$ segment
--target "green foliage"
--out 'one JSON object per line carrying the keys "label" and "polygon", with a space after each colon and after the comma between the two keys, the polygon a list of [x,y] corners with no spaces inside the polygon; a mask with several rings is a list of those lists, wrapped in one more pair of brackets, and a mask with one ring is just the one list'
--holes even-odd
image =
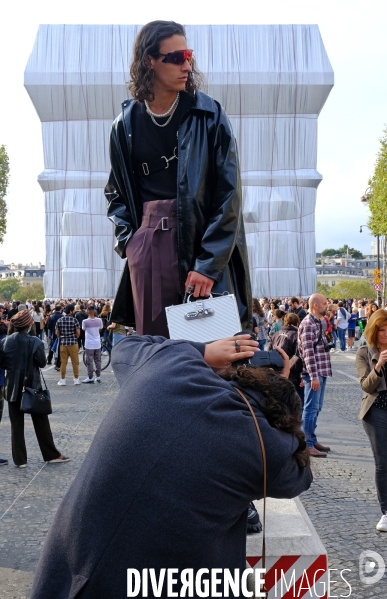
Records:
{"label": "green foliage", "polygon": [[6,203],[5,198],[7,191],[9,180],[9,161],[5,146],[1,144],[0,149],[0,243],[4,242],[4,237],[6,233],[6,228],[7,222],[6,218],[7,214],[7,207]]}
{"label": "green foliage", "polygon": [[338,255],[340,256],[347,253],[348,251],[349,256],[355,259],[360,259],[364,257],[362,253],[359,251],[353,248],[349,248],[349,247],[346,243],[343,247],[336,249],[331,248],[323,250],[322,252],[322,256],[331,256]]}
{"label": "green foliage", "polygon": [[347,281],[341,281],[336,285],[329,288],[329,292],[327,296],[334,299],[363,298],[376,298],[376,293],[374,290],[372,285],[366,280],[358,279]]}
{"label": "green foliage", "polygon": [[383,130],[383,135],[380,139],[380,148],[378,152],[373,175],[368,182],[371,189],[371,195],[369,203],[369,207],[371,215],[368,224],[374,236],[387,234],[387,128]]}
{"label": "green foliage", "polygon": [[326,283],[324,284],[319,281],[317,281],[316,290],[316,292],[321,294],[325,296],[326,297],[332,297],[331,294],[331,287],[327,284]]}
{"label": "green foliage", "polygon": [[0,297],[1,301],[8,301],[11,299],[19,299],[18,294],[21,287],[20,280],[13,278],[8,278],[10,279],[0,280]]}
{"label": "green foliage", "polygon": [[39,283],[33,283],[30,285],[20,286],[17,295],[17,299],[25,303],[27,299],[34,300],[41,300],[45,297],[43,285]]}
{"label": "green foliage", "polygon": [[2,280],[0,280],[0,301],[18,300],[24,303],[27,299],[34,300],[41,300],[45,297],[43,286],[39,283],[34,283],[30,285],[26,285],[22,286],[20,280],[13,278]]}

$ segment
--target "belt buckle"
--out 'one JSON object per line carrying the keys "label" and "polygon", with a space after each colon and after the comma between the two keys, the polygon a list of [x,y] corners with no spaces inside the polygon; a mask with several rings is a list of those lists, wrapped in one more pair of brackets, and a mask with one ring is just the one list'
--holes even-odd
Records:
{"label": "belt buckle", "polygon": [[145,176],[149,175],[149,169],[148,164],[144,162],[143,164],[142,162],[142,168]]}
{"label": "belt buckle", "polygon": [[[162,230],[164,231],[168,231],[169,229],[167,225],[168,225],[168,217],[163,217],[161,218]],[[166,220],[166,226],[164,226],[165,222]]]}

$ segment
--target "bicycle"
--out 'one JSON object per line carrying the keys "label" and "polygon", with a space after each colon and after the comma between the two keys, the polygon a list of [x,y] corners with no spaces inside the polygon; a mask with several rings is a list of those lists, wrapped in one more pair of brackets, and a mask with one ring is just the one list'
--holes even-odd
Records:
{"label": "bicycle", "polygon": [[[105,370],[110,365],[111,357],[111,348],[107,345],[104,343],[102,343],[101,348],[101,371]],[[86,350],[84,350],[83,355],[83,362],[86,367],[87,367],[86,353]]]}

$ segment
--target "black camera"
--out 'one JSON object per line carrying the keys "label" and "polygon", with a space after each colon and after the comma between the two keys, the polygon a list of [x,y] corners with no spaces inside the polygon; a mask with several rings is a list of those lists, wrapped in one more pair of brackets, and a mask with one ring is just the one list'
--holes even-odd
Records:
{"label": "black camera", "polygon": [[332,342],[324,344],[324,348],[325,352],[329,352],[330,350],[335,348],[335,344]]}
{"label": "black camera", "polygon": [[[243,365],[247,367],[255,368],[262,367],[272,368],[274,370],[278,371],[282,370],[284,365],[282,357],[279,352],[274,349],[270,351],[259,351],[255,352],[253,357],[238,361],[233,363],[233,366],[237,367]],[[250,334],[250,339],[256,340],[256,335],[250,331],[242,331],[233,336],[238,337],[236,336],[243,334]]]}
{"label": "black camera", "polygon": [[256,352],[252,358],[245,360],[247,366],[256,368],[259,367],[264,367],[271,368],[274,370],[282,370],[284,365],[282,357],[275,349],[270,351],[260,351]]}

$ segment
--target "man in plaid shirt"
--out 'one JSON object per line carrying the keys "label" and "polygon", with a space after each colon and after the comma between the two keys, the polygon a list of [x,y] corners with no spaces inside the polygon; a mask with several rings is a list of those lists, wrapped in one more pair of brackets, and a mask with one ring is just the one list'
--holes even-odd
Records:
{"label": "man in plaid shirt", "polygon": [[309,304],[309,314],[304,318],[299,327],[298,334],[299,354],[303,363],[303,379],[305,387],[303,417],[303,427],[307,440],[310,455],[316,457],[326,457],[330,448],[318,443],[315,431],[317,424],[317,419],[323,405],[326,381],[327,377],[332,376],[330,353],[325,351],[324,347],[328,343],[325,335],[325,331],[323,326],[324,318],[327,308],[327,300],[323,295],[315,294],[310,297]]}
{"label": "man in plaid shirt", "polygon": [[61,378],[57,385],[66,385],[66,369],[69,356],[72,363],[74,378],[74,384],[76,385],[80,384],[79,375],[79,368],[78,345],[77,339],[80,335],[80,326],[78,321],[74,316],[74,304],[68,304],[64,310],[65,314],[63,317],[58,319],[56,323],[56,334],[60,339],[60,366]]}

